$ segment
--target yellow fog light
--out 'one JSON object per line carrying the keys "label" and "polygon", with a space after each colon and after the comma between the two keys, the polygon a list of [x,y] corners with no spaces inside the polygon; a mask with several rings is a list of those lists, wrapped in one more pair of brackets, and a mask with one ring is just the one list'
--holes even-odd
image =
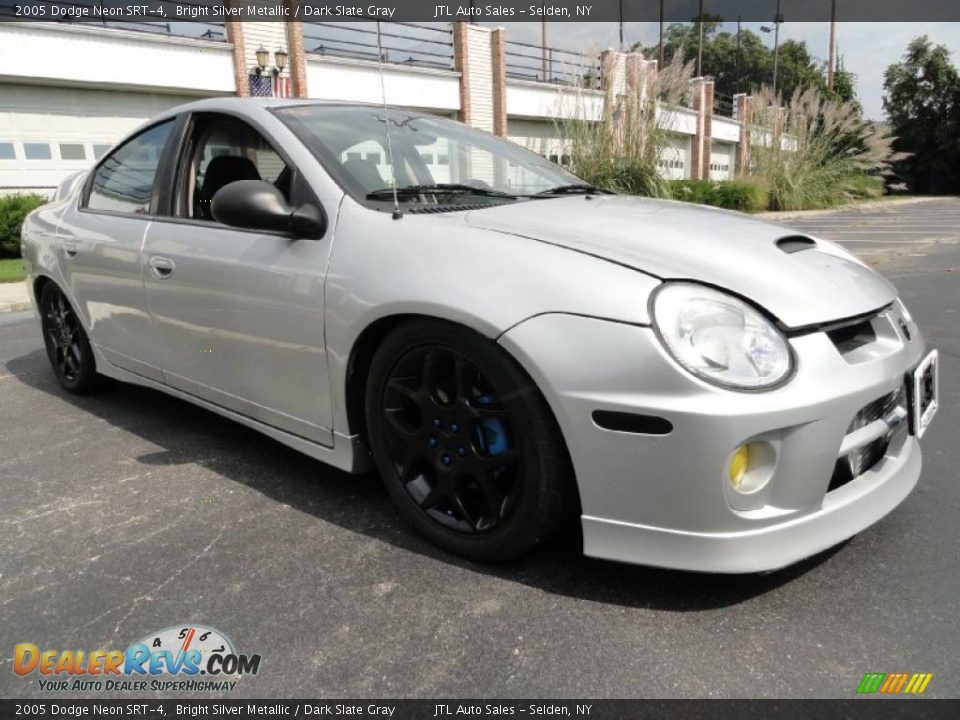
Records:
{"label": "yellow fog light", "polygon": [[742,445],[736,450],[731,458],[729,466],[729,479],[733,488],[739,490],[747,471],[749,463],[750,457],[749,449],[747,445]]}

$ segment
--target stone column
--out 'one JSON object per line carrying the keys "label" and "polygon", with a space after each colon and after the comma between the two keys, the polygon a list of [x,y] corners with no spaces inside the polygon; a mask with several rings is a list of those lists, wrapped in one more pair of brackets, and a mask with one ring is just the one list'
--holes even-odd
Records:
{"label": "stone column", "polygon": [[736,114],[736,118],[740,124],[739,139],[736,155],[735,174],[738,178],[749,174],[751,137],[752,133],[754,98],[750,95],[742,93],[734,96],[734,102]]}
{"label": "stone column", "polygon": [[303,43],[303,30],[301,21],[288,21],[287,26],[287,48],[289,55],[288,64],[291,81],[291,96],[299,98],[308,97],[306,58]]}
{"label": "stone column", "polygon": [[[246,66],[246,53],[244,37],[242,31],[242,23],[238,21],[225,21],[226,37],[232,46],[233,73],[235,85],[235,94],[240,97],[249,97],[248,70]],[[227,6],[233,5],[228,2]]]}
{"label": "stone column", "polygon": [[491,56],[493,103],[493,131],[497,136],[508,137],[508,125],[506,84],[505,29],[500,27],[493,30],[491,37]]}

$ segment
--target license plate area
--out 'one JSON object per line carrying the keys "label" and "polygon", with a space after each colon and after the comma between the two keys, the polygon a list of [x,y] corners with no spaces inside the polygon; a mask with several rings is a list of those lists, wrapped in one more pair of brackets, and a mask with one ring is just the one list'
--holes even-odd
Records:
{"label": "license plate area", "polygon": [[938,350],[932,350],[913,371],[907,374],[906,385],[908,391],[910,432],[918,438],[922,438],[938,408],[939,376]]}

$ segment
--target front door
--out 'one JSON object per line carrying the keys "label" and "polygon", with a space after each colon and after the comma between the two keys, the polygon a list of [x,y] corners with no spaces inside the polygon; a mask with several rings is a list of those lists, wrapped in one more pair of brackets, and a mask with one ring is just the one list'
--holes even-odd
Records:
{"label": "front door", "polygon": [[294,205],[312,196],[296,172],[258,131],[236,118],[215,114],[204,114],[193,117],[180,163],[172,217],[156,219],[149,228],[144,249],[145,282],[148,306],[163,347],[162,368],[165,382],[182,391],[312,441],[332,446],[332,413],[324,336],[324,284],[331,239],[300,239],[227,227],[213,220],[209,203],[218,189],[235,180],[260,179],[275,184]]}

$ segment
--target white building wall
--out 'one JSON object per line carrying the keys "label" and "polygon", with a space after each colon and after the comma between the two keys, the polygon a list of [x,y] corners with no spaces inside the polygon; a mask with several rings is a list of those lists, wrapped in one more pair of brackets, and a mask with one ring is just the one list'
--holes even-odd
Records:
{"label": "white building wall", "polygon": [[108,87],[183,93],[200,96],[234,93],[234,83],[231,44],[224,42],[169,37],[140,32],[56,23],[0,23],[0,44],[3,60],[0,64],[0,81],[31,82],[39,84],[78,85],[101,88]]}
{"label": "white building wall", "polygon": [[[369,61],[307,55],[307,86],[310,98],[378,103],[383,101],[378,63]],[[441,114],[453,114],[460,108],[458,72],[385,64],[384,69],[384,81],[387,103],[435,111]]]}

